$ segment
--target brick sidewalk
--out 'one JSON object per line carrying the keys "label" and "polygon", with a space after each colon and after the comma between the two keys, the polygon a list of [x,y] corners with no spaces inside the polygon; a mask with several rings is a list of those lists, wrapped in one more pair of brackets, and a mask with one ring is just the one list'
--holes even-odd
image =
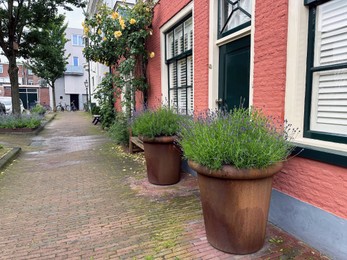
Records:
{"label": "brick sidewalk", "polygon": [[[0,175],[0,259],[328,259],[319,253],[270,224],[268,225],[266,242],[263,249],[255,254],[243,256],[230,255],[219,251],[210,246],[206,239],[200,204],[196,178],[183,174],[181,182],[170,187],[153,186],[147,182],[143,158],[143,154],[131,155],[124,153],[120,147],[115,146],[98,127],[92,125],[90,117],[82,112],[60,114],[39,136],[33,137],[30,142],[23,141],[23,154]],[[16,137],[0,136],[0,143],[11,143]]]}

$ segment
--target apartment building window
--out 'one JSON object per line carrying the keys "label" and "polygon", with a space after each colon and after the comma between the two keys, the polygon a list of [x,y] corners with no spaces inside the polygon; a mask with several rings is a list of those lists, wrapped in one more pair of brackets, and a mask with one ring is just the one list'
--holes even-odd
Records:
{"label": "apartment building window", "polygon": [[72,35],[72,45],[75,46],[84,46],[83,36],[81,35],[74,35],[76,34]]}
{"label": "apartment building window", "polygon": [[189,16],[177,24],[167,32],[165,36],[166,44],[165,55],[166,53],[166,61],[168,73],[168,96],[170,101],[170,105],[177,109],[178,113],[187,114],[192,113],[193,109],[193,61],[192,57],[193,45],[193,30],[192,17]]}
{"label": "apartment building window", "polygon": [[33,75],[33,73],[31,69],[28,69],[28,75]]}
{"label": "apartment building window", "polygon": [[347,1],[343,0],[320,1],[306,0],[305,2],[309,7],[308,49],[306,80],[306,93],[304,123],[304,137],[340,143],[347,143],[347,29]]}
{"label": "apartment building window", "polygon": [[4,65],[0,64],[0,73],[3,73],[3,66]]}
{"label": "apartment building window", "polygon": [[79,66],[79,61],[78,57],[74,56],[73,59],[73,66]]}

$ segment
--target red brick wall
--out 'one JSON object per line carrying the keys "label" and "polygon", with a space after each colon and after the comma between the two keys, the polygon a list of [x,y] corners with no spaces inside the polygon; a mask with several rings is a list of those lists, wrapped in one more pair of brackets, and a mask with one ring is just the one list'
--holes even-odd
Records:
{"label": "red brick wall", "polygon": [[196,0],[194,3],[194,51],[193,49],[194,57],[194,110],[197,112],[208,109],[208,71],[209,53],[208,49],[209,45],[209,0]]}
{"label": "red brick wall", "polygon": [[274,180],[274,187],[282,192],[306,202],[343,218],[347,218],[347,201],[346,197],[347,191],[347,170],[344,168],[319,162],[300,158],[294,158],[286,163],[285,167],[281,172],[277,174]]}
{"label": "red brick wall", "polygon": [[[4,77],[5,78],[9,77],[8,68],[9,68],[9,64],[2,64],[3,66],[3,73],[0,73],[0,77]],[[23,70],[23,65],[19,65],[17,64],[19,70],[18,71],[18,76],[19,78],[23,78],[24,75]],[[19,84],[22,84],[21,79],[19,79]],[[9,82],[6,82],[6,84],[9,84]]]}
{"label": "red brick wall", "polygon": [[[194,44],[193,48],[194,62],[194,109],[199,110],[208,109],[208,67],[209,19],[209,0],[196,0],[194,3],[194,15],[193,19],[194,25]],[[161,0],[154,10],[153,27],[153,34],[148,40],[147,44],[149,52],[155,52],[155,57],[149,60],[147,74],[150,86],[149,91],[149,107],[154,107],[160,104],[162,95],[161,90],[161,82],[160,31],[161,27],[184,7],[191,2],[187,0],[176,1],[166,0]]]}
{"label": "red brick wall", "polygon": [[39,103],[41,104],[45,104],[49,105],[50,103],[49,89],[48,87],[46,88],[39,88]]}
{"label": "red brick wall", "polygon": [[[284,110],[286,75],[286,62],[288,6],[288,0],[280,0],[276,1],[266,0],[261,1],[256,1],[255,20],[254,57],[254,105],[258,107],[262,107],[267,113],[272,114],[284,119]],[[347,169],[311,160],[300,158],[295,158],[286,163],[285,168],[274,178],[274,188],[291,196],[339,216],[347,219]]]}
{"label": "red brick wall", "polygon": [[263,107],[266,112],[273,115],[280,116],[283,120],[284,114],[285,84],[286,82],[286,59],[287,37],[287,29],[288,11],[287,0],[282,0],[274,1],[268,0],[256,1],[255,18],[254,54],[254,81],[253,104],[258,107]]}
{"label": "red brick wall", "polygon": [[148,82],[150,86],[148,92],[148,107],[154,107],[160,104],[162,95],[161,90],[161,66],[160,43],[160,28],[184,7],[191,1],[187,0],[174,1],[170,0],[160,0],[158,4],[154,7],[154,15],[152,24],[153,30],[153,34],[149,38],[147,42],[147,48],[149,52],[155,52],[155,57],[149,60],[147,68],[147,72]]}

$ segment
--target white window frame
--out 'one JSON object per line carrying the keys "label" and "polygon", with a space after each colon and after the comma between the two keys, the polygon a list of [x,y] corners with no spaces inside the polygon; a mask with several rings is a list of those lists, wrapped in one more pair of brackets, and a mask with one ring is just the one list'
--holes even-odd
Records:
{"label": "white window frame", "polygon": [[[194,17],[193,2],[191,2],[187,5],[179,12],[160,28],[160,46],[161,68],[161,94],[163,104],[167,103],[169,99],[169,94],[168,96],[169,91],[168,80],[169,76],[165,58],[166,45],[165,47],[166,42],[165,37],[166,37],[166,33],[183,19],[189,15],[192,14],[192,18],[193,34],[194,32]],[[193,42],[192,44],[193,48],[192,52],[193,68],[193,108],[194,106],[194,33],[193,36]]]}
{"label": "white window frame", "polygon": [[3,73],[3,64],[0,64],[0,73]]}
{"label": "white window frame", "polygon": [[[182,37],[185,32],[187,22],[190,21],[191,25],[191,30],[190,34],[194,32],[192,23],[193,19],[192,15],[188,15],[188,17],[186,17],[169,30],[166,34],[166,61],[167,67],[169,74],[169,80],[168,84],[169,88],[169,92],[170,106],[177,108],[178,113],[187,114],[193,114],[193,95],[192,97],[193,89],[193,78],[190,77],[193,75],[193,59],[192,54],[193,48],[192,41],[189,39],[191,35],[187,35],[187,41],[189,49],[185,50],[181,49],[186,45],[181,43],[181,38],[179,39],[175,38],[178,32],[179,36],[177,37]],[[177,42],[177,49],[174,47],[173,53],[170,51],[172,47],[169,42],[170,34],[173,36],[171,44],[175,45],[174,38]],[[182,100],[181,91],[185,92],[185,99]],[[177,103],[174,103],[176,95]],[[191,43],[191,46],[188,44]],[[177,53],[174,51],[177,50]],[[183,71],[183,75],[181,74]]]}
{"label": "white window frame", "polygon": [[[73,56],[73,66],[78,67],[79,65],[79,57],[77,56]],[[75,65],[75,58],[77,58],[77,65]]]}
{"label": "white window frame", "polygon": [[347,145],[345,144],[337,143],[315,139],[306,138],[303,136],[304,122],[305,95],[306,83],[306,70],[307,52],[308,30],[308,20],[309,8],[303,5],[303,1],[293,0],[289,0],[288,7],[288,30],[287,53],[287,70],[286,81],[285,104],[285,118],[292,124],[294,128],[298,127],[300,132],[293,142],[299,146],[324,152],[333,153],[345,156],[347,156]]}
{"label": "white window frame", "polygon": [[[84,46],[84,42],[83,35],[75,34],[74,33],[71,37],[71,41],[73,46]],[[74,37],[76,37],[76,41],[75,42]]]}

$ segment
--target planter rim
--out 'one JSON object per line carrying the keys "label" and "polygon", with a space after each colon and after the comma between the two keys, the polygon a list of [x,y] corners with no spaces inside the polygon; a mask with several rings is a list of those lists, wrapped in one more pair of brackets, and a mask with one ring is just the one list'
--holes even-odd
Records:
{"label": "planter rim", "polygon": [[139,136],[139,139],[146,143],[172,143],[177,140],[177,136],[163,136],[150,138],[141,136]]}
{"label": "planter rim", "polygon": [[194,161],[189,160],[188,162],[189,166],[199,174],[211,177],[223,179],[240,179],[238,180],[247,179],[258,179],[267,178],[272,176],[278,172],[283,168],[283,162],[278,162],[269,166],[269,167],[262,169],[251,168],[249,169],[238,169],[231,165],[225,165],[219,170],[211,170],[210,168],[203,166],[198,163]]}

